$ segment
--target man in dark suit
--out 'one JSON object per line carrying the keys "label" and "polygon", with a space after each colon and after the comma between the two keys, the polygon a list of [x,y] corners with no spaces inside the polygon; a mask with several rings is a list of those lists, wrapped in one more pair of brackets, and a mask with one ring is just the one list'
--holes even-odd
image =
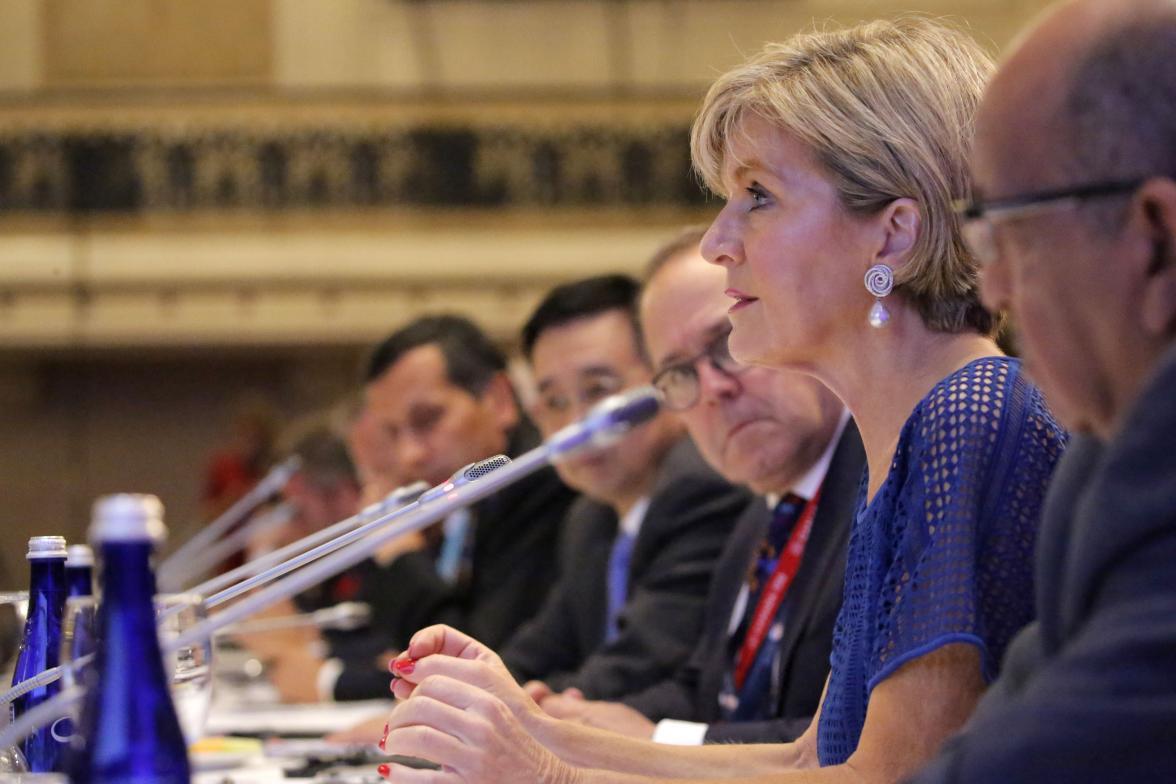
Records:
{"label": "man in dark suit", "polygon": [[[380,552],[383,600],[379,616],[372,619],[401,647],[416,630],[433,623],[447,623],[499,645],[538,610],[555,579],[559,523],[575,496],[548,467],[474,505],[467,515],[449,520],[439,543],[415,534]],[[422,479],[432,485],[441,484],[464,465],[502,452],[514,457],[537,445],[539,436],[521,410],[505,370],[505,357],[474,324],[456,315],[423,316],[391,335],[373,353],[367,372],[365,404],[371,416],[380,422],[394,452],[393,464],[405,482]]]}
{"label": "man in dark suit", "polygon": [[[625,697],[622,704],[578,700],[573,693],[543,701],[548,712],[638,737],[678,743],[792,740],[807,727],[817,707],[828,671],[833,625],[840,606],[846,543],[864,460],[861,444],[839,401],[815,380],[796,374],[737,366],[726,351],[728,299],[723,295],[723,271],[706,263],[697,252],[701,231],[691,229],[661,250],[650,264],[640,313],[647,346],[658,371],[655,379],[707,460],[729,480],[747,485],[761,495],[735,523],[708,594],[703,634],[688,662],[673,675]],[[805,524],[804,517],[819,491],[809,537],[798,564],[779,563],[784,544]],[[792,580],[778,607],[762,601],[762,588],[779,566]],[[770,620],[766,637],[757,641],[746,632],[758,609]]]}
{"label": "man in dark suit", "polygon": [[[513,637],[503,649],[504,661],[538,698],[552,690],[574,687],[596,698],[618,698],[672,673],[690,655],[701,628],[703,604],[714,566],[734,519],[747,503],[747,494],[724,481],[703,462],[675,419],[663,413],[616,444],[560,463],[556,469],[567,484],[584,494],[566,518],[560,578],[539,614]],[[636,320],[638,282],[623,275],[607,275],[573,282],[553,289],[538,306],[523,328],[523,348],[536,381],[535,419],[544,433],[551,434],[581,417],[603,397],[650,382],[651,370],[642,350]]]}
{"label": "man in dark suit", "polygon": [[1170,782],[1176,780],[1176,453],[1176,94],[1176,5],[1169,0],[1080,1],[1066,3],[1042,21],[1013,52],[988,90],[979,115],[974,168],[981,199],[966,213],[968,238],[985,266],[983,290],[988,306],[1012,310],[1028,366],[1064,423],[1078,434],[1054,474],[1039,536],[1036,579],[1038,620],[1011,644],[1000,676],[964,730],[916,780],[920,782]]}

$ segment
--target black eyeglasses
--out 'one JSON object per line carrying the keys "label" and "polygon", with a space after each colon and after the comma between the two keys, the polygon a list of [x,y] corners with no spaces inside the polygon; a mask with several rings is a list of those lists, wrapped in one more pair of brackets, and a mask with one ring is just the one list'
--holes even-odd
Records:
{"label": "black eyeglasses", "polygon": [[697,363],[704,358],[717,370],[729,376],[736,376],[748,367],[740,364],[733,359],[727,347],[731,331],[729,327],[714,337],[704,350],[693,357],[665,367],[652,378],[652,385],[663,394],[665,408],[672,411],[685,411],[695,405],[700,398],[701,394]]}
{"label": "black eyeglasses", "polygon": [[1129,193],[1140,187],[1147,178],[1102,182],[1044,191],[989,201],[960,200],[953,203],[953,210],[963,221],[962,230],[965,241],[981,265],[991,264],[999,258],[999,252],[995,234],[995,226],[1000,222],[1026,216],[1037,212],[1078,203],[1085,200]]}

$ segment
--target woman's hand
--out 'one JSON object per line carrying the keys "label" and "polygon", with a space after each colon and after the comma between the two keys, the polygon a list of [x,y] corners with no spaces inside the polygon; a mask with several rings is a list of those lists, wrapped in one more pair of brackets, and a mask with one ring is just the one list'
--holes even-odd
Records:
{"label": "woman's hand", "polygon": [[448,626],[438,625],[421,630],[414,635],[407,649],[392,661],[390,667],[393,674],[392,692],[399,699],[406,699],[413,695],[420,684],[432,676],[442,676],[460,681],[485,691],[499,699],[517,719],[525,724],[535,722],[545,715],[538,706],[517,683],[495,652],[467,635]]}
{"label": "woman's hand", "polygon": [[[394,709],[389,719],[387,735],[381,745],[388,754],[412,756],[430,760],[442,766],[441,770],[425,770],[383,765],[378,770],[385,778],[410,784],[446,784],[451,781],[466,784],[515,784],[520,781],[541,784],[576,784],[577,772],[547,750],[527,732],[510,707],[496,695],[476,685],[446,675],[430,674],[413,685],[411,696]],[[407,677],[416,676],[425,660],[446,658],[435,654],[417,663]]]}

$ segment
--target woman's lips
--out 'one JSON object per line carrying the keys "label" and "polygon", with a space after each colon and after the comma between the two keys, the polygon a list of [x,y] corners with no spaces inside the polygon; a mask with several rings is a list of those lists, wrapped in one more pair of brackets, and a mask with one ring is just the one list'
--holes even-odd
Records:
{"label": "woman's lips", "polygon": [[729,308],[728,313],[732,313],[744,308],[759,300],[757,298],[746,294],[736,289],[729,288],[723,293],[737,301]]}

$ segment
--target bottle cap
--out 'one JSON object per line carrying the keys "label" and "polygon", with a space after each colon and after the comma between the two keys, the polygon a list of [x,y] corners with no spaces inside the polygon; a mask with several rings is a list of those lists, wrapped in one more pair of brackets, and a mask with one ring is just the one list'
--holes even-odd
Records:
{"label": "bottle cap", "polygon": [[166,529],[162,521],[163,507],[157,496],[146,494],[117,494],[101,497],[94,503],[91,524],[88,534],[89,541],[95,545],[111,542],[149,541],[157,545],[166,538]]}
{"label": "bottle cap", "polygon": [[66,566],[76,568],[93,567],[94,563],[93,551],[90,546],[81,544],[70,545],[67,549],[67,555]]}
{"label": "bottle cap", "polygon": [[61,536],[36,536],[29,539],[27,557],[29,559],[60,558],[66,558],[66,539]]}

